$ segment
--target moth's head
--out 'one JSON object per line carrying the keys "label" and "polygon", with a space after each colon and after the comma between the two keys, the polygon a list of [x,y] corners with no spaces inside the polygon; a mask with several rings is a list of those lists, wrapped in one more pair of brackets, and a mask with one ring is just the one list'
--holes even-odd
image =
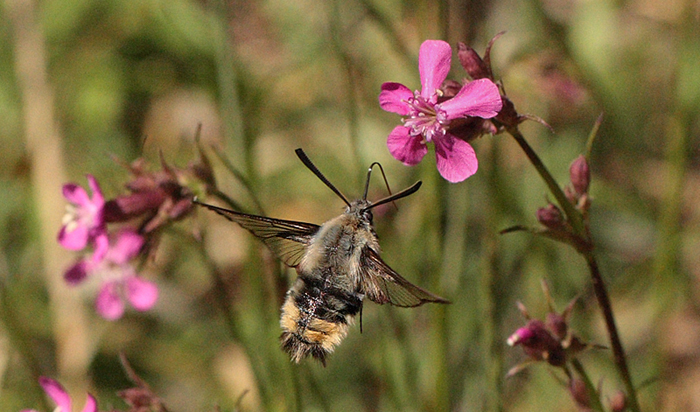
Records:
{"label": "moth's head", "polygon": [[350,203],[350,204],[346,209],[346,214],[355,215],[358,219],[367,221],[371,226],[373,223],[373,215],[371,209],[373,205],[371,201],[364,199],[359,199]]}
{"label": "moth's head", "polygon": [[391,193],[382,167],[379,163],[375,162],[370,165],[367,176],[363,198],[355,201],[351,202],[322,174],[306,155],[303,150],[299,148],[295,152],[304,165],[316,175],[320,180],[343,200],[347,206],[346,214],[357,216],[360,220],[367,221],[371,226],[373,218],[371,208],[400,199],[413,193],[419,189],[421,182],[419,181],[400,192],[379,200],[373,203],[367,199],[370,179],[374,166],[379,166],[387,186],[387,190]]}

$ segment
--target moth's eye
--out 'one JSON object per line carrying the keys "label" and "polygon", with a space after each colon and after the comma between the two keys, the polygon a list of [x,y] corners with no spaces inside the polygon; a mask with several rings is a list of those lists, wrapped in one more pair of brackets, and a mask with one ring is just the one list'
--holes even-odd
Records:
{"label": "moth's eye", "polygon": [[364,217],[371,223],[369,224],[373,224],[373,215],[371,211],[369,210],[368,210],[364,212]]}

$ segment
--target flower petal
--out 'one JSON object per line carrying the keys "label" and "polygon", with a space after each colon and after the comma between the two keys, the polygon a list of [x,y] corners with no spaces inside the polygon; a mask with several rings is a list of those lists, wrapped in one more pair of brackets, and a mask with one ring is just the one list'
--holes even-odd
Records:
{"label": "flower petal", "polygon": [[115,282],[106,282],[102,287],[96,299],[96,310],[102,317],[108,320],[115,320],[120,318],[124,312],[124,304],[118,293],[118,284]]}
{"label": "flower petal", "polygon": [[411,136],[409,128],[402,126],[397,126],[392,131],[388,137],[387,144],[390,153],[398,160],[409,166],[418,164],[420,162],[427,152],[427,148],[421,136]]}
{"label": "flower petal", "polygon": [[94,239],[94,249],[93,254],[91,259],[91,263],[95,265],[99,263],[104,259],[106,255],[109,250],[109,239],[107,233],[104,231],[102,231],[96,235]]}
{"label": "flower petal", "polygon": [[97,403],[95,399],[92,395],[88,394],[87,396],[86,403],[82,411],[83,412],[98,412],[97,405]]}
{"label": "flower petal", "polygon": [[134,231],[126,229],[120,232],[117,236],[116,242],[108,252],[109,260],[119,265],[123,265],[125,264],[139,253],[144,243],[143,237]]}
{"label": "flower petal", "polygon": [[502,107],[502,100],[497,86],[490,79],[479,79],[467,83],[462,88],[453,98],[445,101],[435,107],[445,112],[447,119],[453,119],[466,116],[489,118],[496,116]]}
{"label": "flower petal", "polygon": [[442,138],[434,140],[436,153],[438,172],[447,180],[452,183],[461,182],[475,173],[478,168],[478,162],[474,150],[470,144],[454,137],[454,136],[447,134]]}
{"label": "flower petal", "polygon": [[101,208],[104,204],[104,198],[99,185],[96,179],[92,175],[88,174],[87,178],[89,186],[92,192],[92,203]]}
{"label": "flower petal", "polygon": [[70,285],[76,285],[82,282],[87,277],[89,269],[89,265],[87,261],[81,259],[64,273],[64,280]]}
{"label": "flower petal", "polygon": [[399,114],[400,115],[409,115],[411,107],[406,102],[414,97],[413,93],[405,86],[399,83],[388,82],[381,85],[381,90],[382,90],[379,96],[379,101],[380,105],[383,110]]}
{"label": "flower petal", "polygon": [[436,98],[435,93],[440,87],[447,76],[451,67],[451,57],[452,51],[450,45],[446,42],[439,40],[428,40],[422,43],[419,53],[419,69],[422,87],[421,96],[427,101],[435,104]]}
{"label": "flower petal", "polygon": [[63,195],[68,201],[74,204],[82,206],[87,205],[91,203],[89,196],[86,190],[80,186],[73,183],[64,184],[62,189]]}
{"label": "flower petal", "polygon": [[145,311],[151,309],[157,301],[158,295],[158,287],[153,283],[134,276],[125,279],[126,296],[129,301],[134,307],[136,309],[140,311]]}
{"label": "flower petal", "polygon": [[62,386],[56,381],[47,377],[39,377],[39,383],[42,387],[46,393],[58,406],[57,410],[68,412],[72,411],[71,410],[71,400],[68,394]]}
{"label": "flower petal", "polygon": [[84,224],[74,221],[72,221],[61,227],[58,236],[58,241],[60,245],[69,250],[78,251],[84,249],[87,245],[89,238],[89,228]]}

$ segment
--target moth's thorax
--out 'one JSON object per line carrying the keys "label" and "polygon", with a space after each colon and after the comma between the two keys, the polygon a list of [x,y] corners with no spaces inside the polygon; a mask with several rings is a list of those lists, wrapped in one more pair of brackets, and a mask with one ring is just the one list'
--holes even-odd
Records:
{"label": "moth's thorax", "polygon": [[379,246],[372,225],[372,218],[371,211],[365,209],[371,202],[364,200],[357,200],[350,205],[343,214],[324,223],[313,238],[308,250],[298,268],[300,275],[315,278],[322,278],[338,287],[356,290],[359,283],[359,269],[361,252],[366,245],[379,252]]}

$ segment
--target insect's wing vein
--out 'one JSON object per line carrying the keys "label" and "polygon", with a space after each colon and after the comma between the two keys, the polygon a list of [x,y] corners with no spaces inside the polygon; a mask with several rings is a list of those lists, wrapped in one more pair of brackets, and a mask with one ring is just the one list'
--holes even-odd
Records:
{"label": "insect's wing vein", "polygon": [[363,291],[370,300],[380,304],[389,303],[396,306],[405,307],[412,307],[419,306],[427,302],[444,303],[449,303],[449,301],[413,284],[404,278],[388,266],[373,249],[366,247],[362,250],[361,265],[361,283]]}
{"label": "insect's wing vein", "polygon": [[290,267],[296,267],[300,262],[305,254],[314,234],[318,231],[319,226],[314,224],[287,220],[277,219],[243,213],[221,208],[211,205],[199,203],[203,206],[223,216],[229,220],[237,223],[263,241],[275,254],[281,260]]}

